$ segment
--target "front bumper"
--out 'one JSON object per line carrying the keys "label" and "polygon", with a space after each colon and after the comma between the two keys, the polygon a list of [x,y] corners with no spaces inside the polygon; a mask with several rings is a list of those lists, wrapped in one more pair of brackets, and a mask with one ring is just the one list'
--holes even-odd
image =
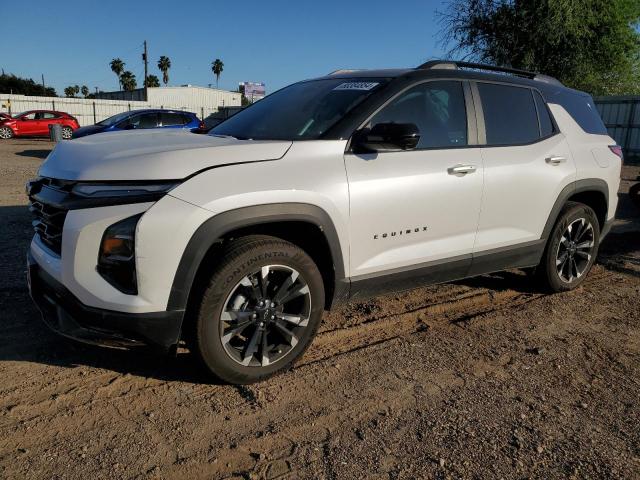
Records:
{"label": "front bumper", "polygon": [[28,280],[30,295],[41,313],[44,321],[52,330],[64,336],[86,343],[125,348],[147,345],[166,352],[176,346],[179,340],[184,311],[167,311],[144,313],[127,313],[89,307],[80,302],[69,290],[40,267],[29,251],[28,258]]}

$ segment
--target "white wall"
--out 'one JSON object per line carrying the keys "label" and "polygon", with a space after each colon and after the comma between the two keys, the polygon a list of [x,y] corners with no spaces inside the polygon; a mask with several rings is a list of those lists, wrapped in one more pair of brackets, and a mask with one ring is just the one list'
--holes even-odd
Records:
{"label": "white wall", "polygon": [[39,109],[63,111],[77,118],[81,126],[90,125],[121,112],[147,108],[160,108],[190,111],[203,118],[217,111],[219,107],[226,106],[241,105],[240,93],[199,87],[162,87],[149,89],[149,101],[141,101],[90,99],[55,97],[42,97],[6,94],[0,93],[0,112],[8,113],[9,109],[6,105],[9,101],[11,105],[10,112],[14,114],[24,111]]}

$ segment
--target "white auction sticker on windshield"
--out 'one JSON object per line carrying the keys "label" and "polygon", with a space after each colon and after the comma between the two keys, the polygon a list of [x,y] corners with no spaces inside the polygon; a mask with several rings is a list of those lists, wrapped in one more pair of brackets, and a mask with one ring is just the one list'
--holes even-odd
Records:
{"label": "white auction sticker on windshield", "polygon": [[378,85],[378,82],[345,82],[335,87],[334,90],[363,90],[367,91],[372,89]]}

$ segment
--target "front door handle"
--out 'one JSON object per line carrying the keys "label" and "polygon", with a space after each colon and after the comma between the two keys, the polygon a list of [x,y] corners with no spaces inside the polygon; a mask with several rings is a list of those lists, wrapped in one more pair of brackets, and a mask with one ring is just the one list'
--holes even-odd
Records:
{"label": "front door handle", "polygon": [[545,159],[546,163],[552,165],[558,165],[566,161],[566,158],[562,156],[553,155]]}
{"label": "front door handle", "polygon": [[448,168],[447,171],[449,175],[455,175],[460,176],[475,172],[476,170],[476,166],[474,165],[456,165],[456,166]]}

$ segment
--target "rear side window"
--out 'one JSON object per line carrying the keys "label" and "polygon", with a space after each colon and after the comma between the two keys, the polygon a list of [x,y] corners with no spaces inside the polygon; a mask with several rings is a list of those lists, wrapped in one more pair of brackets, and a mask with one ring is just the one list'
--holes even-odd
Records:
{"label": "rear side window", "polygon": [[592,98],[585,94],[581,94],[568,90],[562,90],[548,100],[552,103],[558,103],[565,109],[585,132],[591,134],[608,135],[606,127],[599,114]]}
{"label": "rear side window", "polygon": [[166,112],[162,112],[160,115],[162,126],[180,126],[185,124],[184,118],[185,118],[182,114]]}
{"label": "rear side window", "polygon": [[550,136],[555,132],[555,128],[552,120],[547,106],[539,92],[535,91],[533,92],[535,99],[536,105],[540,122],[540,135],[544,138]]}
{"label": "rear side window", "polygon": [[531,89],[497,84],[477,83],[481,99],[484,115],[486,134],[486,141],[488,145],[514,145],[532,143],[540,138],[538,119],[534,98]]}

